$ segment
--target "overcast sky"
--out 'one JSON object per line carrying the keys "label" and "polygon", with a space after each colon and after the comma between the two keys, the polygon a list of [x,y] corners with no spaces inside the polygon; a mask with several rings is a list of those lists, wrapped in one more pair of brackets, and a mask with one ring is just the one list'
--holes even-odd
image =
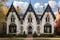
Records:
{"label": "overcast sky", "polygon": [[48,3],[50,5],[54,13],[57,9],[57,7],[60,7],[60,0],[12,0],[8,0],[6,3],[9,7],[12,3],[12,1],[15,7],[19,6],[21,8],[25,11],[27,8],[30,2],[31,1],[31,3],[33,7],[35,10],[36,11],[43,11],[43,7],[46,7]]}

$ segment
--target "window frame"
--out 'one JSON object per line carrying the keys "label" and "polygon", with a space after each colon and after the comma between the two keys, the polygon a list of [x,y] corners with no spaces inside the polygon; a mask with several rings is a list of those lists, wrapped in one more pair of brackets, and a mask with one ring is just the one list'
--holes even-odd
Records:
{"label": "window frame", "polygon": [[11,17],[11,22],[15,22],[15,18],[13,14]]}

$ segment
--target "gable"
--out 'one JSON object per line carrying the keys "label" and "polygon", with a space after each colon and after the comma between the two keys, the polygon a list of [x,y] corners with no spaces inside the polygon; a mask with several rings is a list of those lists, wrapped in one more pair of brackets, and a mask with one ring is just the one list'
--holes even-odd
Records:
{"label": "gable", "polygon": [[7,16],[7,18],[10,13],[9,12],[15,12],[17,16],[17,17],[20,21],[20,18],[14,6],[13,7],[13,2],[12,4],[6,16]]}
{"label": "gable", "polygon": [[27,14],[27,12],[33,12],[36,18],[37,21],[38,18],[31,4],[32,3],[30,3],[23,17],[23,21],[24,20]]}
{"label": "gable", "polygon": [[48,4],[45,10],[42,15],[40,20],[42,20],[42,19],[45,14],[45,12],[51,12],[51,14],[55,20],[55,16],[50,6],[48,5],[50,4]]}

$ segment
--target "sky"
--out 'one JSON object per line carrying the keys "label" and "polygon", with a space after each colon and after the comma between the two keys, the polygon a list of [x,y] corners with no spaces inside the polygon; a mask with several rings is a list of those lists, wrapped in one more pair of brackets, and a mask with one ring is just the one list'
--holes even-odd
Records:
{"label": "sky", "polygon": [[48,3],[51,7],[53,12],[55,12],[56,11],[59,6],[60,8],[60,0],[8,0],[6,3],[6,5],[10,6],[13,2],[13,4],[17,9],[17,5],[18,7],[23,9],[23,11],[27,11],[26,10],[28,6],[30,2],[31,3],[33,7],[36,12],[38,11],[42,11],[43,12],[47,5]]}

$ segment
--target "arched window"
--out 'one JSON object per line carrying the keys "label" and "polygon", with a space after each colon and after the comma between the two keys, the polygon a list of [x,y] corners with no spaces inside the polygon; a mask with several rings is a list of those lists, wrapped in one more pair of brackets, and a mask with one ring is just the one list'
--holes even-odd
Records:
{"label": "arched window", "polygon": [[40,33],[40,26],[37,26],[37,33]]}
{"label": "arched window", "polygon": [[32,20],[31,13],[28,18],[28,22],[32,22]]}
{"label": "arched window", "polygon": [[37,24],[40,24],[40,20],[38,18]]}
{"label": "arched window", "polygon": [[16,28],[17,28],[16,24],[13,23],[9,25],[9,33],[16,33]]}
{"label": "arched window", "polygon": [[13,14],[11,17],[11,22],[15,22],[15,18]]}
{"label": "arched window", "polygon": [[29,26],[28,29],[28,34],[32,34],[32,26]]}
{"label": "arched window", "polygon": [[52,28],[51,24],[47,23],[44,25],[44,33],[51,33],[52,29],[51,26]]}
{"label": "arched window", "polygon": [[46,22],[50,22],[50,18],[49,15],[47,15],[46,20]]}
{"label": "arched window", "polygon": [[21,33],[23,33],[23,26],[21,26],[20,29],[21,29]]}
{"label": "arched window", "polygon": [[23,24],[23,21],[21,17],[21,24]]}

